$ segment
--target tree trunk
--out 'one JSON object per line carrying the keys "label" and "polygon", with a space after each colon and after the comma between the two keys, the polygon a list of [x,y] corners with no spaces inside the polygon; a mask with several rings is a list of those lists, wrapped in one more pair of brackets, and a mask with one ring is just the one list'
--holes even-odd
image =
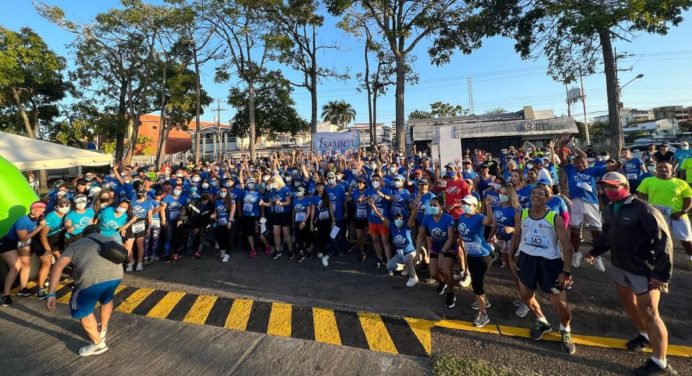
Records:
{"label": "tree trunk", "polygon": [[127,152],[124,158],[123,164],[126,166],[131,164],[132,159],[134,155],[135,150],[137,143],[139,131],[140,122],[139,117],[140,119],[140,114],[135,114],[132,117],[132,134],[130,140],[130,144]]}
{"label": "tree trunk", "polygon": [[317,73],[316,68],[314,64],[317,64],[313,61],[313,66],[310,72],[310,88],[309,88],[311,96],[311,133],[317,133],[317,115],[318,111],[317,88]]}
{"label": "tree trunk", "polygon": [[364,77],[368,100],[368,114],[370,133],[370,141],[371,147],[375,147],[376,139],[374,135],[375,128],[373,120],[372,101],[372,89],[370,84],[369,61],[368,55],[369,49],[369,43],[367,40],[364,49],[365,71]]}
{"label": "tree trunk", "polygon": [[372,114],[371,123],[372,121],[371,130],[371,140],[373,148],[378,146],[377,135],[377,105],[378,93],[379,87],[375,84],[372,96]]}
{"label": "tree trunk", "polygon": [[395,119],[396,125],[396,141],[395,145],[398,150],[405,150],[406,142],[405,128],[404,99],[406,71],[405,60],[403,56],[396,58],[396,100],[395,104],[396,110],[396,115]]}
{"label": "tree trunk", "polygon": [[195,113],[195,137],[194,154],[195,164],[198,164],[200,160],[200,148],[201,126],[200,122],[201,104],[201,93],[200,72],[199,61],[198,63],[196,51],[193,51],[193,59],[195,70],[195,90],[196,94]]}
{"label": "tree trunk", "polygon": [[250,157],[252,161],[256,159],[255,141],[256,137],[255,120],[255,95],[254,82],[250,79],[248,82],[248,115],[249,129],[250,137],[249,135],[250,147]]}
{"label": "tree trunk", "polygon": [[[124,150],[124,145],[125,129],[127,128],[127,124],[123,126],[118,126],[116,129],[115,154],[115,161],[118,162],[122,161]],[[127,85],[126,81],[125,83],[121,83],[119,99],[118,110],[118,115],[119,121],[125,119],[126,115]]]}
{"label": "tree trunk", "polygon": [[611,155],[619,155],[621,149],[624,145],[624,139],[622,126],[619,115],[619,90],[615,63],[615,59],[611,42],[609,29],[599,33],[600,43],[601,41],[606,79],[608,106],[608,110],[611,141]]}
{"label": "tree trunk", "polygon": [[165,121],[164,122],[160,122],[160,126],[162,130],[159,134],[160,139],[159,140],[158,151],[157,155],[156,164],[157,169],[160,169],[162,165],[165,161],[166,152],[165,151],[166,149],[167,139],[170,131]]}
{"label": "tree trunk", "polygon": [[20,98],[18,89],[12,89],[12,93],[13,99],[17,108],[26,130],[29,137],[35,139],[36,135],[34,132],[32,125]]}
{"label": "tree trunk", "polygon": [[155,165],[158,170],[161,166],[162,161],[165,157],[165,147],[167,134],[166,127],[166,123],[165,119],[166,113],[165,109],[166,105],[166,101],[165,97],[167,78],[167,61],[165,61],[163,69],[160,105],[159,131],[158,148],[157,146],[156,160]]}

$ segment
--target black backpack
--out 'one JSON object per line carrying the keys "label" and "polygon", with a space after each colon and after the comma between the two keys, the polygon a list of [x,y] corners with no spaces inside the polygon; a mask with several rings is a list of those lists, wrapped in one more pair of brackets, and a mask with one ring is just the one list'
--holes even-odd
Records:
{"label": "black backpack", "polygon": [[99,244],[98,254],[102,257],[116,264],[121,264],[125,262],[127,258],[128,253],[126,248],[122,245],[113,240],[105,242],[103,242],[93,237],[88,236],[89,239]]}

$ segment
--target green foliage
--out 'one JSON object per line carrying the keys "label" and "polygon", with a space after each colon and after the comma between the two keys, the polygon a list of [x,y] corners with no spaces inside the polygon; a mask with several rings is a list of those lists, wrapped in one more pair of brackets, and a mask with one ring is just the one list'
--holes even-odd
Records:
{"label": "green foliage", "polygon": [[434,355],[432,361],[432,371],[434,376],[458,376],[462,375],[467,376],[511,376],[518,375],[502,366],[492,365],[480,360],[471,359],[459,357],[443,353],[443,354]]}
{"label": "green foliage", "polygon": [[[299,132],[306,131],[309,127],[308,123],[300,117],[294,107],[295,103],[291,97],[292,88],[279,72],[273,71],[265,73],[260,81],[261,85],[255,91],[254,105],[257,137],[264,135],[272,139],[279,133],[288,133],[294,135]],[[236,113],[232,120],[234,136],[246,138],[249,134],[249,90],[236,87],[231,89],[228,102],[235,108]]]}
{"label": "green foliage", "polygon": [[496,107],[485,112],[485,114],[502,114],[507,112],[504,108],[500,107]]}
{"label": "green foliage", "polygon": [[439,102],[440,101],[430,104],[430,111],[415,110],[409,114],[409,119],[419,119],[442,118],[465,116],[469,114],[469,110],[464,108],[460,105],[453,105],[449,103]]}
{"label": "green foliage", "polygon": [[345,129],[349,123],[355,120],[356,112],[350,104],[343,100],[339,101],[331,101],[324,105],[322,109],[322,116],[324,120],[336,125],[341,129]]}

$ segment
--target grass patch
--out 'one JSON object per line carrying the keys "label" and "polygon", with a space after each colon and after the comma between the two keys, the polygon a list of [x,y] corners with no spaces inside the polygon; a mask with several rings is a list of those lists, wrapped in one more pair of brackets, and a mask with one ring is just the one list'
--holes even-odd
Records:
{"label": "grass patch", "polygon": [[507,369],[501,366],[493,366],[481,360],[477,360],[459,357],[447,354],[438,354],[433,356],[432,363],[433,376],[505,376],[516,375]]}

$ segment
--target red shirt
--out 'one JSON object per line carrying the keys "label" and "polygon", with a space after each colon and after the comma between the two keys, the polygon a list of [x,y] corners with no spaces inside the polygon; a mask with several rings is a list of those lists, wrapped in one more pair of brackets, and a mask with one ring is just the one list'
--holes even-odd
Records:
{"label": "red shirt", "polygon": [[448,180],[444,189],[445,196],[444,197],[445,202],[445,206],[449,213],[449,214],[453,216],[456,221],[463,214],[463,212],[460,206],[452,207],[455,204],[459,204],[464,197],[470,194],[470,190],[464,179],[450,180],[452,179]]}

